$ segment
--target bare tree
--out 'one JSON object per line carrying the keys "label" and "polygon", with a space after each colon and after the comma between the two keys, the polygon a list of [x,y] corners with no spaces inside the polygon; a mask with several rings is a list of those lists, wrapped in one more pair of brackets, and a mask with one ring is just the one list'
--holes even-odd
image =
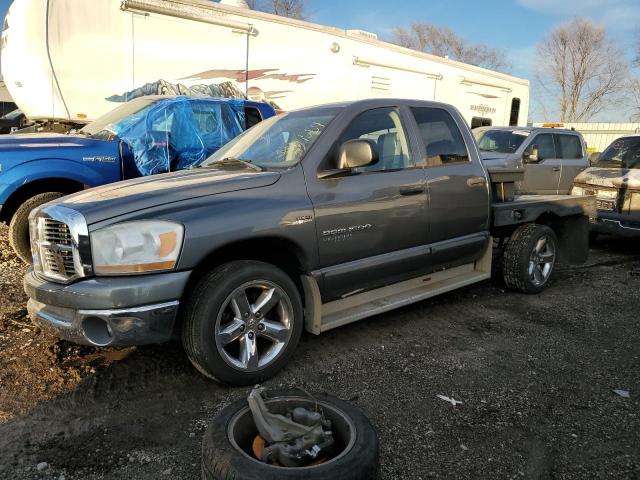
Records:
{"label": "bare tree", "polygon": [[448,27],[442,27],[427,23],[414,23],[409,27],[395,27],[393,31],[393,41],[401,46],[443,57],[448,57],[463,62],[496,70],[508,71],[511,67],[504,51],[498,50],[482,44],[470,44]]}
{"label": "bare tree", "polygon": [[247,3],[250,8],[281,16],[303,20],[307,18],[307,4],[306,0],[247,0]]}
{"label": "bare tree", "polygon": [[559,26],[547,35],[537,47],[537,58],[535,76],[543,91],[559,104],[560,122],[576,122],[587,121],[595,115],[614,104],[627,83],[628,71],[623,55],[618,48],[607,36],[605,29],[585,19],[576,18],[571,21]]}

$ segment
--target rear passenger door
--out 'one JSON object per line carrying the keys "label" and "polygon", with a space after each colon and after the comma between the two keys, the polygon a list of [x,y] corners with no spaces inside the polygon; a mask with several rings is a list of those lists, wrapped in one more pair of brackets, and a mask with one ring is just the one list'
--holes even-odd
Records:
{"label": "rear passenger door", "polygon": [[426,161],[425,170],[428,194],[429,221],[428,240],[432,248],[432,261],[434,270],[468,263],[479,258],[483,253],[489,234],[489,194],[484,169],[475,151],[471,153],[466,146],[474,141],[467,129],[466,141],[462,131],[463,119],[440,107],[412,107],[411,111],[415,120],[423,149],[422,154]]}
{"label": "rear passenger door", "polygon": [[552,133],[537,133],[531,140],[524,152],[525,160],[533,151],[537,146],[538,152],[538,161],[524,164],[525,174],[522,188],[523,193],[536,194],[557,194],[561,175],[562,161],[556,152],[554,136]]}
{"label": "rear passenger door", "polygon": [[583,170],[588,167],[588,161],[582,140],[578,135],[567,133],[560,133],[555,134],[556,142],[556,148],[561,159],[561,174],[558,192],[560,194],[568,194],[570,191],[576,176]]}

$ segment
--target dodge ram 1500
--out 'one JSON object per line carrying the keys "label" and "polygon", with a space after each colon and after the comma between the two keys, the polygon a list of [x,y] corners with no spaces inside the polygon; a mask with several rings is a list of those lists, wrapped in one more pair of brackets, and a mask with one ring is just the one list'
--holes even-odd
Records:
{"label": "dodge ram 1500", "polygon": [[511,198],[507,171],[496,172],[493,182],[484,167],[471,132],[456,109],[445,104],[407,100],[377,99],[308,108],[267,119],[221,148],[197,168],[117,183],[75,194],[36,209],[30,216],[34,265],[25,278],[29,312],[36,323],[71,341],[101,346],[157,343],[179,334],[190,360],[203,374],[230,384],[255,384],[275,374],[290,359],[304,328],[315,334],[486,279],[497,271],[508,287],[527,293],[539,292],[549,285],[557,260],[585,262],[588,249],[588,219],[594,210],[594,198],[562,195]]}

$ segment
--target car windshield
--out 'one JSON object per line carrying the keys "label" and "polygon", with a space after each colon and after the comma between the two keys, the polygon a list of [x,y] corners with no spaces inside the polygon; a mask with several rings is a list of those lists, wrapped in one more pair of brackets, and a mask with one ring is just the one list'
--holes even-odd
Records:
{"label": "car windshield", "polygon": [[123,119],[129,116],[148,108],[160,100],[159,98],[143,98],[145,97],[136,99],[130,101],[117,107],[79,130],[80,134],[91,135],[95,135],[104,130],[109,130],[110,126],[119,122]]}
{"label": "car windshield", "polygon": [[514,153],[524,141],[529,134],[529,131],[509,130],[476,130],[474,134],[480,150],[487,152],[510,153]]}
{"label": "car windshield", "polygon": [[271,118],[261,122],[234,139],[215,153],[202,163],[201,167],[215,166],[216,162],[223,162],[231,160],[239,160],[250,163],[262,169],[287,169],[296,165],[303,157],[340,109],[340,107],[327,107],[289,113]]}
{"label": "car windshield", "polygon": [[596,166],[619,168],[640,169],[640,137],[624,137],[616,140],[599,156]]}

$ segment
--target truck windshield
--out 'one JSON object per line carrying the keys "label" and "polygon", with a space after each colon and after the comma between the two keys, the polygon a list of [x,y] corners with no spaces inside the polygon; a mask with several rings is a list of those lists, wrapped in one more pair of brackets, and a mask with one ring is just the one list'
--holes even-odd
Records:
{"label": "truck windshield", "polygon": [[104,130],[109,128],[109,126],[117,123],[125,118],[151,106],[161,100],[157,98],[142,98],[134,99],[117,107],[79,130],[82,134],[89,135],[95,135]]}
{"label": "truck windshield", "polygon": [[299,162],[342,107],[329,107],[288,113],[268,119],[258,124],[237,137],[219,150],[202,163],[201,167],[215,166],[215,163],[231,159],[247,162],[263,169],[287,169],[293,167]]}
{"label": "truck windshield", "polygon": [[529,134],[527,131],[495,130],[476,130],[474,134],[480,150],[487,152],[510,153],[514,153],[524,141]]}
{"label": "truck windshield", "polygon": [[617,168],[640,169],[640,137],[624,137],[616,140],[601,154],[596,164],[597,167]]}

